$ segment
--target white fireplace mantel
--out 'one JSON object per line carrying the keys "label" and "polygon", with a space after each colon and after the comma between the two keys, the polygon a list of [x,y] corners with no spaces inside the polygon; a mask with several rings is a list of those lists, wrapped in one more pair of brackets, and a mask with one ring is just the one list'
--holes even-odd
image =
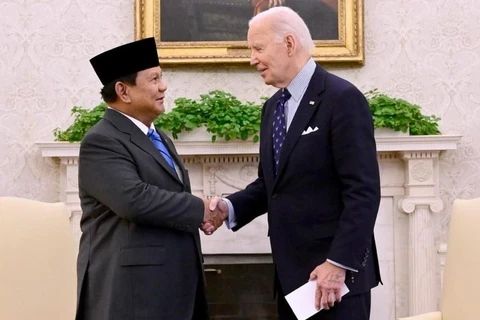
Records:
{"label": "white fireplace mantel", "polygon": [[[439,135],[437,136],[413,136],[391,137],[388,136],[376,138],[378,152],[415,151],[434,151],[455,150],[461,138],[459,135]],[[203,155],[245,155],[258,154],[259,144],[251,141],[243,141],[217,142],[213,143],[209,141],[186,141],[178,140],[174,141],[178,154],[182,156]],[[56,158],[74,158],[78,157],[80,143],[76,142],[72,143],[66,142],[37,142],[36,144],[41,149],[43,157]]]}
{"label": "white fireplace mantel", "polygon": [[[439,156],[442,151],[455,150],[462,136],[454,135],[429,136],[376,137],[380,168],[382,199],[375,229],[375,235],[379,253],[381,271],[384,285],[373,291],[372,319],[390,320],[404,316],[437,310],[439,293],[437,284],[439,280],[436,268],[442,269],[434,240],[433,215],[443,210],[443,204],[439,196]],[[189,171],[193,194],[207,198],[216,195],[227,195],[243,188],[257,177],[258,155],[259,144],[248,141],[212,142],[193,138],[174,141],[178,152]],[[220,228],[214,235],[207,237],[202,235],[202,244],[204,255],[245,255],[270,254],[270,245],[267,236],[267,218],[263,216],[258,218],[240,231],[233,233],[225,228]],[[37,142],[43,157],[56,159],[59,163],[60,171],[60,200],[67,204],[74,233],[78,242],[80,235],[79,222],[82,213],[78,193],[78,165],[79,143],[57,142]],[[440,251],[443,255],[445,250],[443,245]]]}

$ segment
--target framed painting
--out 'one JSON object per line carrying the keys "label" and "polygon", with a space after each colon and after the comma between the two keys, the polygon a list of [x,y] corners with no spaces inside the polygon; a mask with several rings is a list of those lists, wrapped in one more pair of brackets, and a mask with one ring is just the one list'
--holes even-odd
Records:
{"label": "framed painting", "polygon": [[155,37],[161,64],[210,64],[214,63],[235,64],[249,63],[250,55],[246,39],[248,23],[252,16],[272,6],[283,5],[292,8],[304,19],[311,32],[315,44],[314,59],[320,62],[353,62],[363,64],[364,59],[363,15],[363,0],[135,0],[135,39]]}

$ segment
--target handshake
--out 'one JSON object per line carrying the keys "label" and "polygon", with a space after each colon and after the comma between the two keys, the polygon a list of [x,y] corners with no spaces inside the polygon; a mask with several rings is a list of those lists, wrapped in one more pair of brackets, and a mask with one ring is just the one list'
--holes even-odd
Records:
{"label": "handshake", "polygon": [[220,197],[216,196],[209,200],[204,200],[204,218],[200,228],[206,235],[211,235],[215,230],[219,228],[228,217],[229,212],[228,205]]}

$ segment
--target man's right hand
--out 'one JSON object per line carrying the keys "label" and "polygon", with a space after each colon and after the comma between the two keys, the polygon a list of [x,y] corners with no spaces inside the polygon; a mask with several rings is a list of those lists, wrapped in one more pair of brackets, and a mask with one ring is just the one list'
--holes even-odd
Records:
{"label": "man's right hand", "polygon": [[201,226],[201,230],[207,235],[211,235],[215,230],[219,228],[228,217],[228,207],[226,203],[219,197],[215,196],[210,200],[203,200],[205,205],[204,220]]}

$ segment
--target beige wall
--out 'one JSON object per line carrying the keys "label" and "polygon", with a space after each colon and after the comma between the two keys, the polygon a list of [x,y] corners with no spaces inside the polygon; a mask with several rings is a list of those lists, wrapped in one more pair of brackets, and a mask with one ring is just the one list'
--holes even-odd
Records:
{"label": "beige wall", "polygon": [[[0,4],[0,195],[10,195],[52,201],[56,199],[57,189],[56,180],[58,173],[55,163],[42,159],[34,141],[53,139],[52,131],[56,126],[65,127],[70,123],[70,108],[74,105],[93,106],[100,102],[99,90],[100,85],[87,59],[106,49],[133,40],[133,0],[50,0],[34,1],[2,0]],[[466,198],[480,196],[480,133],[480,39],[478,35],[480,16],[480,4],[479,0],[438,1],[412,0],[365,0],[366,65],[362,67],[327,67],[333,72],[348,79],[365,91],[376,88],[399,97],[403,97],[421,105],[426,113],[443,117],[441,127],[444,132],[465,134],[460,150],[443,155],[441,166],[442,194],[448,212],[452,199],[457,197]],[[219,68],[197,68],[167,69],[164,76],[169,86],[167,104],[170,109],[174,99],[180,96],[195,97],[211,89],[223,89],[231,92],[243,100],[259,101],[259,97],[273,93],[273,89],[265,86],[258,75],[249,68],[233,69]],[[446,213],[439,216],[439,237],[444,238],[448,217]]]}

